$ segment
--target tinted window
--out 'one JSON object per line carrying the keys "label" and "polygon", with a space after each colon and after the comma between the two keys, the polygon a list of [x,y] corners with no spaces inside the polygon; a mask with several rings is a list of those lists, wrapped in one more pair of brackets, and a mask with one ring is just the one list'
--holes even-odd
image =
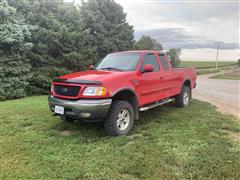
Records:
{"label": "tinted window", "polygon": [[159,71],[160,67],[159,69],[159,65],[156,59],[154,54],[148,54],[144,56],[144,59],[141,67],[141,71],[145,70],[144,69],[144,65],[149,64],[151,64],[153,67],[153,71],[155,72]]}
{"label": "tinted window", "polygon": [[141,54],[142,53],[138,53],[125,52],[121,53],[115,53],[107,55],[104,59],[102,59],[96,66],[95,65],[96,69],[115,68],[125,71],[131,71],[136,70],[136,68],[138,64]]}
{"label": "tinted window", "polygon": [[159,55],[160,60],[162,65],[163,65],[164,70],[169,70],[170,68],[168,62],[168,61],[165,55]]}

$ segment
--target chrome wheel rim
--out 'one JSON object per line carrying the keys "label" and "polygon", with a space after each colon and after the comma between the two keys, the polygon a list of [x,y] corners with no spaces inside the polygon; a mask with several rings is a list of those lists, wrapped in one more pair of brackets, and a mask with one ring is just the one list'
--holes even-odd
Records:
{"label": "chrome wheel rim", "polygon": [[130,121],[130,114],[128,110],[126,109],[122,109],[118,114],[117,125],[118,129],[122,131],[127,129],[129,125]]}
{"label": "chrome wheel rim", "polygon": [[188,92],[185,92],[183,96],[183,101],[185,105],[188,104],[189,100],[189,96]]}

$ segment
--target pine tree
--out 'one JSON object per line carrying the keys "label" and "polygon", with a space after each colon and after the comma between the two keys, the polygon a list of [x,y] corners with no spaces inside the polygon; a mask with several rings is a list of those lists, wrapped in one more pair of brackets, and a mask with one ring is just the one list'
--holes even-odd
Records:
{"label": "pine tree", "polygon": [[33,76],[31,79],[29,89],[34,93],[46,93],[49,91],[51,82],[54,77],[74,71],[84,70],[90,64],[96,61],[97,57],[97,52],[94,45],[89,45],[90,37],[87,32],[83,30],[80,12],[78,7],[71,3],[67,3],[62,0],[44,0],[46,1],[38,0],[33,1],[15,0],[9,0],[11,5],[17,8],[18,13],[23,15],[28,23],[35,27],[32,31],[32,39],[33,45],[32,49],[28,54],[32,67]]}
{"label": "pine tree", "polygon": [[92,45],[96,45],[97,47],[98,54],[100,58],[111,52],[118,51],[128,50],[132,48],[134,41],[133,31],[133,26],[129,25],[126,20],[126,15],[123,11],[123,8],[113,0],[106,0],[102,1],[96,0],[89,0],[86,2],[82,2],[80,9],[82,16],[85,31],[87,31],[91,37],[91,41],[88,42]]}
{"label": "pine tree", "polygon": [[1,15],[0,24],[0,79],[1,83],[0,90],[0,100],[11,99],[18,98],[26,96],[26,88],[29,83],[29,79],[31,78],[30,67],[31,67],[29,61],[26,57],[26,52],[30,49],[32,45],[30,41],[31,35],[30,29],[31,27],[25,23],[24,19],[19,16],[16,12],[16,9],[8,5],[7,1],[5,0],[0,2],[0,17]]}
{"label": "pine tree", "polygon": [[74,71],[84,70],[91,64],[95,63],[109,52],[126,50],[131,49],[134,42],[133,38],[133,28],[126,21],[126,15],[120,5],[111,0],[103,1],[91,0],[84,2],[79,8],[72,3],[68,3],[61,0],[36,0],[32,1],[20,0],[8,0],[9,4],[17,9],[17,13],[22,16],[23,16],[26,22],[34,27],[31,30],[32,36],[31,40],[33,44],[31,51],[27,52],[27,57],[30,61],[32,68],[33,75],[30,81],[29,90],[33,93],[46,93],[49,91],[51,82],[53,77]]}
{"label": "pine tree", "polygon": [[134,44],[135,49],[144,50],[161,50],[163,49],[161,44],[154,39],[149,36],[142,36],[135,44],[135,46]]}

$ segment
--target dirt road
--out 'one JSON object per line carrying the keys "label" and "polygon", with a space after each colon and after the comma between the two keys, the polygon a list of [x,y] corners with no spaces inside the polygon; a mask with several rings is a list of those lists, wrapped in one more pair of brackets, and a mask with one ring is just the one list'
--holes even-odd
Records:
{"label": "dirt road", "polygon": [[198,76],[197,82],[197,86],[193,91],[193,98],[201,100],[206,101],[214,105],[218,108],[218,110],[224,113],[231,114],[240,119],[240,81],[238,80],[213,79],[209,79],[209,77],[214,75],[200,75],[202,76]]}

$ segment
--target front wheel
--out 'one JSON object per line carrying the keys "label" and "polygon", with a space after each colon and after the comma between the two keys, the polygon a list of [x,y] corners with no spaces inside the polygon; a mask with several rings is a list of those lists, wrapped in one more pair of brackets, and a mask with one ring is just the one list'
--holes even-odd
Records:
{"label": "front wheel", "polygon": [[105,121],[104,122],[104,127],[106,132],[111,135],[116,136],[124,135],[128,134],[131,130],[133,125],[134,119],[134,111],[132,106],[129,102],[121,100],[117,101],[113,101],[112,105],[110,109],[107,117]]}
{"label": "front wheel", "polygon": [[180,94],[176,96],[175,100],[176,106],[181,107],[185,107],[189,105],[191,98],[191,94],[190,90],[188,86],[183,86]]}

